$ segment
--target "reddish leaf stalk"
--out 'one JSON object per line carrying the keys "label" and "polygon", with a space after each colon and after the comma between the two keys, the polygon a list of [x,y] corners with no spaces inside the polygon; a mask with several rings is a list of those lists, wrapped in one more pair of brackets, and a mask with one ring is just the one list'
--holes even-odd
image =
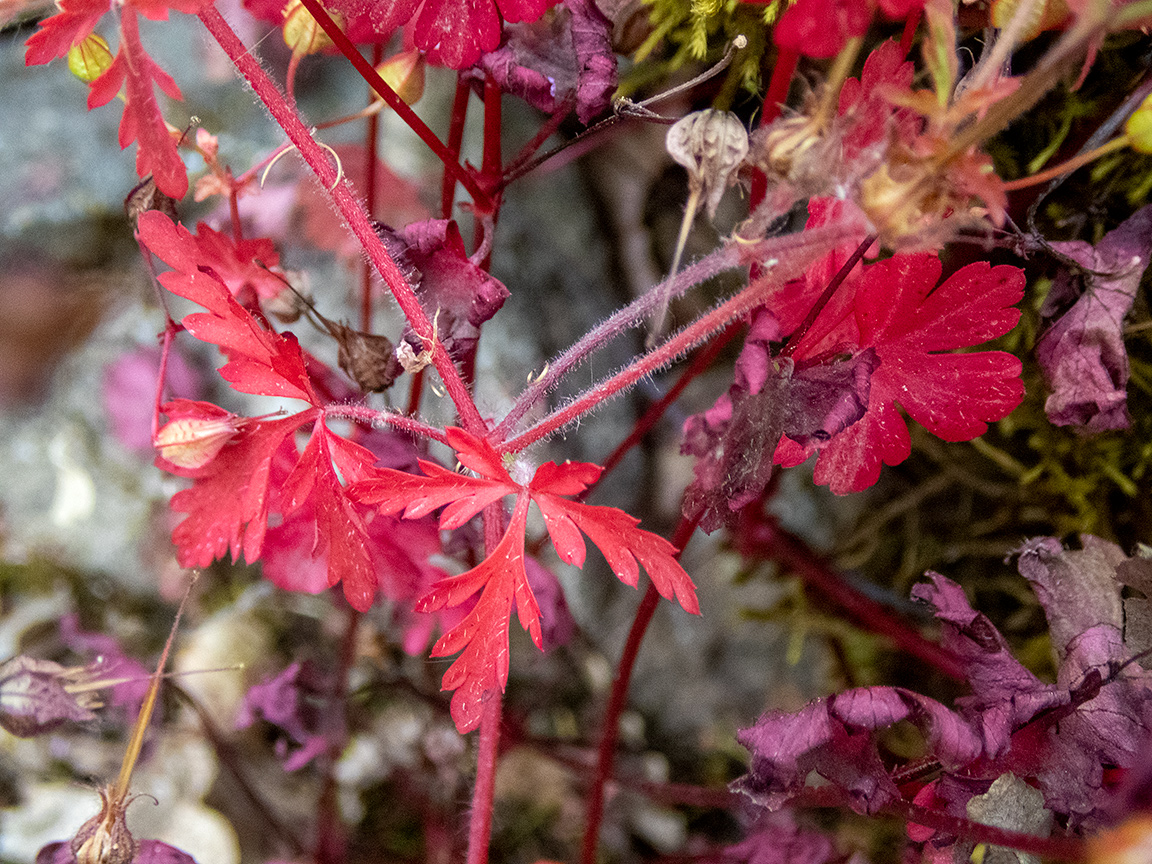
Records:
{"label": "reddish leaf stalk", "polygon": [[[603,819],[605,786],[613,773],[620,718],[626,703],[631,677],[642,641],[657,608],[660,596],[651,580],[639,605],[622,652],[603,721],[595,774],[588,795],[581,859],[582,864],[595,864],[601,823]],[[681,518],[670,542],[680,550],[675,554],[678,561],[699,521]]]}
{"label": "reddish leaf stalk", "polygon": [[317,0],[302,0],[302,3],[337,47],[369,85],[426,144],[470,194],[478,209],[486,211],[492,206],[489,196],[482,190],[472,173],[459,164],[450,151],[402,98],[393,90],[364,58],[349,39]]}
{"label": "reddish leaf stalk", "polygon": [[[470,91],[468,83],[458,74],[452,107],[446,149],[453,163],[459,165]],[[452,218],[457,176],[446,164],[442,182],[441,199],[441,217],[447,219]]]}
{"label": "reddish leaf stalk", "polygon": [[652,374],[732,322],[748,313],[762,302],[768,289],[766,283],[755,283],[674,335],[650,353],[643,356],[618,373],[599,383],[566,405],[548,415],[522,433],[496,447],[499,452],[517,452],[552,434],[631,386],[644,377]]}
{"label": "reddish leaf stalk", "polygon": [[907,56],[911,50],[915,37],[916,32],[922,16],[922,8],[915,8],[908,16],[905,23],[900,43],[900,51],[903,56]]}
{"label": "reddish leaf stalk", "polygon": [[[502,174],[502,92],[491,76],[486,76],[484,84],[484,112],[482,164],[481,179],[486,189],[498,189]],[[485,231],[493,231],[500,206],[500,193],[496,192],[492,199],[492,218],[486,227],[483,219],[477,218],[474,223],[474,233],[473,250],[479,250],[484,243]],[[487,271],[491,263],[491,243],[486,253],[478,266]]]}
{"label": "reddish leaf stalk", "polygon": [[649,406],[642,417],[638,420],[629,434],[602,463],[603,471],[597,480],[583,493],[581,500],[585,499],[591,492],[619,463],[631,448],[637,445],[655,425],[693,380],[709,368],[723,350],[741,331],[741,325],[734,323],[696,354],[675,383],[659,400]]}
{"label": "reddish leaf stalk", "polygon": [[956,817],[900,799],[886,806],[884,810],[910,822],[978,842],[1012,849],[1048,858],[1074,862],[1084,860],[1086,850],[1083,841],[1066,837],[1042,837],[1009,830]]}
{"label": "reddish leaf stalk", "polygon": [[[214,6],[208,6],[197,15],[287,135],[324,187],[330,189],[333,202],[358,240],[416,332],[431,342],[432,326],[413,290],[375,233],[369,216],[347,181],[338,177],[327,154],[313,138],[303,123],[258,62]],[[482,435],[486,427],[466,387],[443,345],[436,342],[433,351],[433,362],[458,412],[463,428]]]}
{"label": "reddish leaf stalk", "polygon": [[[824,599],[841,608],[856,625],[888,638],[898,647],[954,679],[966,681],[967,675],[962,663],[955,655],[918,633],[880,604],[855,590],[800,539],[778,526],[761,523],[742,526],[738,534],[742,555],[772,560],[801,577],[805,584]],[[761,505],[754,503],[745,510],[745,517]]]}
{"label": "reddish leaf stalk", "polygon": [[316,843],[314,858],[316,864],[341,864],[345,858],[346,838],[338,807],[338,788],[335,773],[336,765],[347,744],[347,707],[348,679],[356,656],[357,634],[361,613],[347,606],[348,618],[342,643],[337,673],[334,679],[325,717],[329,747],[325,759],[323,784],[318,803]]}
{"label": "reddish leaf stalk", "polygon": [[862,242],[831,280],[828,285],[812,306],[804,320],[792,335],[780,353],[780,357],[790,357],[799,343],[806,334],[837,290],[854,268],[862,259],[876,239],[876,235],[869,235]]}
{"label": "reddish leaf stalk", "polygon": [[360,405],[334,404],[324,408],[325,417],[349,419],[376,427],[389,426],[410,435],[428,438],[443,443],[447,443],[447,438],[442,430],[424,423],[410,416],[397,414],[389,411],[380,411]]}
{"label": "reddish leaf stalk", "polygon": [[[722,272],[745,264],[750,256],[755,260],[776,259],[770,271],[778,282],[798,277],[812,261],[841,243],[849,229],[838,225],[830,225],[786,236],[767,239],[744,249],[737,243],[729,243],[671,277],[671,284],[662,283],[614,314],[590,331],[557,358],[548,363],[548,372],[522,392],[509,412],[497,426],[491,437],[494,442],[506,438],[539,400],[559,383],[568,373],[591,355],[637,322],[646,321],[663,298],[674,299],[684,294],[692,287]],[[498,446],[501,451],[509,450],[508,446]]]}
{"label": "reddish leaf stalk", "polygon": [[786,102],[791,81],[799,59],[799,52],[787,49],[779,49],[765,96],[760,126],[773,122],[780,114],[783,106]]}
{"label": "reddish leaf stalk", "polygon": [[[374,216],[376,211],[378,178],[377,163],[377,156],[379,132],[379,112],[373,112],[367,119],[365,148],[367,156],[365,184],[366,207],[370,216]],[[368,261],[363,261],[361,269],[361,332],[372,333],[372,321],[371,266]],[[380,64],[383,54],[382,46],[378,44],[372,47],[373,67]],[[370,90],[368,99],[370,105],[373,101],[373,96]]]}
{"label": "reddish leaf stalk", "polygon": [[[472,808],[469,823],[469,837],[466,864],[486,864],[490,839],[494,802],[495,781],[502,719],[502,692],[498,687],[486,692],[485,701],[480,723],[477,760],[477,776],[473,791]],[[499,544],[505,529],[505,518],[502,504],[496,503],[486,508],[483,515],[485,555],[491,553]]]}

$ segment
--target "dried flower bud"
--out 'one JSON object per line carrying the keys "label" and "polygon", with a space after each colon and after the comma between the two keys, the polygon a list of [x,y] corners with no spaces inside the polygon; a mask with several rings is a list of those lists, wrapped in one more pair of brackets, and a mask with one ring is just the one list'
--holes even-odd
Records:
{"label": "dried flower bud", "polygon": [[89,709],[99,703],[93,692],[77,694],[69,692],[69,686],[87,676],[85,669],[67,668],[54,662],[23,656],[17,656],[0,665],[0,726],[17,737],[30,737],[50,731],[68,721],[86,721],[96,719]]}
{"label": "dried flower bud", "polygon": [[[300,0],[288,0],[283,10],[283,18],[282,31],[285,44],[292,50],[294,56],[299,57],[318,53],[332,46],[333,43]],[[338,15],[330,13],[338,25],[343,23]]]}
{"label": "dried flower bud", "polygon": [[130,223],[134,226],[141,215],[150,210],[156,210],[167,216],[174,222],[179,220],[176,200],[167,195],[158,189],[150,173],[128,193],[124,202],[125,211]]}
{"label": "dried flower bud", "polygon": [[191,469],[201,468],[211,461],[237,432],[243,419],[227,412],[221,412],[222,416],[205,418],[185,417],[171,421],[158,431],[153,442],[161,457],[180,468]]}
{"label": "dried flower bud", "polygon": [[384,336],[358,332],[344,325],[329,322],[329,328],[338,344],[338,363],[341,369],[352,378],[364,392],[382,392],[390,387],[404,370],[396,356],[392,342]]}
{"label": "dried flower bud", "polygon": [[126,824],[127,803],[116,796],[113,787],[99,790],[102,803],[100,812],[82,825],[70,845],[77,864],[132,864],[137,855],[137,844]]}
{"label": "dried flower bud", "polygon": [[414,105],[423,95],[425,79],[425,65],[424,52],[415,49],[397,53],[376,67],[376,70],[384,80],[407,105]]}
{"label": "dried flower bud", "polygon": [[67,56],[68,67],[74,76],[87,83],[92,83],[111,67],[114,58],[107,41],[97,34],[92,33],[69,49]]}
{"label": "dried flower bud", "polygon": [[748,152],[748,134],[737,116],[730,112],[709,109],[689,114],[670,127],[666,139],[666,149],[675,161],[685,167],[689,173],[690,189],[702,196],[709,216],[714,216],[724,191],[734,180],[736,172]]}

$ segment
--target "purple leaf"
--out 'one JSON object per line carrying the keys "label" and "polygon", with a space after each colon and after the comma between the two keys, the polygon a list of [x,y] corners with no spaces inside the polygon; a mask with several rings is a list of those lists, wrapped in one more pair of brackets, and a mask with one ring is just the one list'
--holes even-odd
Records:
{"label": "purple leaf", "polygon": [[68,692],[65,684],[74,680],[76,672],[53,662],[20,655],[0,664],[0,726],[17,737],[30,737],[48,732],[68,721],[84,722],[95,719],[95,715],[82,705],[78,697]]}
{"label": "purple leaf", "polygon": [[1068,644],[1074,637],[1099,624],[1109,624],[1118,629],[1123,626],[1123,611],[1116,569],[1127,558],[1117,545],[1090,535],[1082,535],[1083,550],[1065,550],[1059,539],[1047,537],[1030,540],[1017,550],[1019,571],[1032,585],[1047,615],[1051,643],[1059,659],[1063,662]]}
{"label": "purple leaf", "polygon": [[235,725],[237,729],[247,728],[261,718],[283,730],[296,747],[290,751],[288,741],[283,739],[277,742],[276,749],[286,771],[297,771],[327,748],[327,739],[316,732],[322,721],[319,696],[320,692],[309,664],[294,662],[276,676],[250,688],[243,701]]}
{"label": "purple leaf", "polygon": [[571,15],[571,32],[578,68],[577,79],[576,104],[577,118],[586,126],[596,117],[608,108],[612,94],[617,88],[617,60],[611,45],[611,23],[592,0],[561,0]]}
{"label": "purple leaf", "polygon": [[[468,258],[457,224],[449,220],[427,220],[409,224],[397,235],[406,245],[406,259],[421,275],[416,292],[429,318],[436,317],[437,337],[455,361],[467,365],[475,353],[481,325],[492,317],[501,307],[509,295],[507,288]],[[410,333],[404,339],[420,342],[420,338]],[[419,344],[413,346],[417,353],[428,346]]]}
{"label": "purple leaf", "polygon": [[691,517],[701,514],[700,526],[709,533],[724,524],[731,514],[757,498],[770,478],[777,446],[784,435],[802,445],[826,441],[864,416],[869,400],[871,374],[878,365],[874,349],[865,350],[848,359],[796,368],[790,358],[772,359],[769,342],[779,336],[776,319],[764,312],[755,319],[737,363],[732,386],[707,412],[690,417],[685,426],[681,452],[698,456],[694,481],[685,495],[684,513]]}
{"label": "purple leaf", "polygon": [[[1044,408],[1052,424],[1077,426],[1087,433],[1129,428],[1130,423],[1126,406],[1126,389],[1129,373],[1128,357],[1123,344],[1122,323],[1132,305],[1152,248],[1152,205],[1144,207],[1107,235],[1095,248],[1081,241],[1053,244],[1060,251],[1092,270],[1108,272],[1109,276],[1086,275],[1086,290],[1066,313],[1043,335],[1036,347],[1037,357],[1051,391]],[[1053,314],[1053,306],[1073,292],[1073,272],[1064,269],[1057,278],[1043,312]]]}
{"label": "purple leaf", "polygon": [[533,22],[505,26],[505,38],[499,48],[482,56],[477,66],[487,72],[502,90],[517,96],[543,112],[552,113],[565,103],[574,104],[578,119],[585,125],[607,109],[617,84],[616,56],[611,47],[611,24],[591,0],[563,0],[554,14]]}

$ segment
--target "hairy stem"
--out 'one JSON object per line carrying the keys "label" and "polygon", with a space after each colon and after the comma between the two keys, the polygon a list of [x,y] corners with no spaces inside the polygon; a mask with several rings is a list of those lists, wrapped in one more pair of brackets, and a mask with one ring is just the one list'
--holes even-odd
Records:
{"label": "hairy stem", "polygon": [[[477,775],[473,795],[469,826],[469,834],[466,864],[487,864],[493,811],[496,770],[502,719],[502,691],[497,687],[486,692],[480,723],[477,759]],[[505,516],[502,504],[496,503],[485,508],[483,515],[485,553],[489,553],[498,546],[505,529]]]}
{"label": "hairy stem", "polygon": [[490,197],[481,189],[474,176],[454,159],[451,152],[419,117],[362,56],[349,39],[317,0],[302,0],[302,3],[337,47],[369,85],[421,139],[444,164],[446,171],[452,173],[471,195],[477,208],[486,212],[490,207]]}
{"label": "hairy stem", "polygon": [[362,405],[332,404],[324,408],[324,417],[349,419],[375,427],[391,427],[399,431],[415,436],[428,438],[447,444],[447,439],[442,430],[420,421],[411,416],[398,414],[390,411],[375,410]]}
{"label": "hairy stem", "polygon": [[[207,6],[197,15],[281,127],[324,187],[329,189],[334,204],[390,290],[413,328],[422,339],[432,342],[433,327],[413,290],[376,234],[369,216],[347,180],[338,175],[323,148],[316,142],[295,111],[252,54],[243,44],[227,22],[214,6]],[[437,342],[433,344],[433,362],[460,417],[461,425],[474,434],[485,434],[486,426],[477,409],[468,390],[443,345]]]}
{"label": "hairy stem", "polygon": [[[727,270],[757,261],[764,262],[762,272],[769,272],[775,284],[797,277],[816,259],[841,243],[855,230],[849,226],[830,225],[786,236],[767,239],[744,245],[743,241],[729,243],[674,276],[666,295],[670,300],[681,296],[694,286]],[[495,441],[506,439],[531,409],[573,369],[630,327],[644,320],[665,296],[663,282],[594,328],[558,357],[549,362],[547,372],[522,392],[507,415],[496,427],[491,437]],[[497,447],[505,451],[513,448]]]}

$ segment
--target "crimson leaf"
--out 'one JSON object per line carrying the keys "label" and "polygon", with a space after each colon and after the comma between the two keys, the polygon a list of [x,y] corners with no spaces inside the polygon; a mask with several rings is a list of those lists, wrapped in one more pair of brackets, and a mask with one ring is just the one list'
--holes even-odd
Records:
{"label": "crimson leaf", "polygon": [[479,565],[467,572],[440,581],[417,604],[418,611],[428,612],[459,605],[479,593],[475,607],[433,646],[433,657],[462,652],[444,676],[442,689],[453,690],[452,715],[461,733],[477,727],[485,694],[506,685],[509,660],[508,630],[513,604],[521,624],[538,647],[542,647],[541,613],[525,570],[524,540],[530,502],[535,502],[543,515],[551,541],[561,559],[579,567],[585,562],[586,549],[582,534],[592,539],[620,580],[635,587],[642,566],[662,596],[676,599],[689,613],[700,613],[693,584],[675,558],[676,550],[667,540],[638,528],[638,520],[615,508],[587,505],[566,499],[583,491],[600,475],[600,467],[587,463],[547,463],[538,467],[529,483],[515,481],[491,444],[455,427],[447,429],[447,438],[461,465],[479,476],[457,474],[426,460],[419,463],[424,476],[377,468],[372,478],[354,484],[350,492],[359,501],[377,507],[382,514],[403,513],[405,518],[418,518],[441,508],[440,525],[444,530],[460,527],[488,506],[511,494],[517,498],[504,536]]}

